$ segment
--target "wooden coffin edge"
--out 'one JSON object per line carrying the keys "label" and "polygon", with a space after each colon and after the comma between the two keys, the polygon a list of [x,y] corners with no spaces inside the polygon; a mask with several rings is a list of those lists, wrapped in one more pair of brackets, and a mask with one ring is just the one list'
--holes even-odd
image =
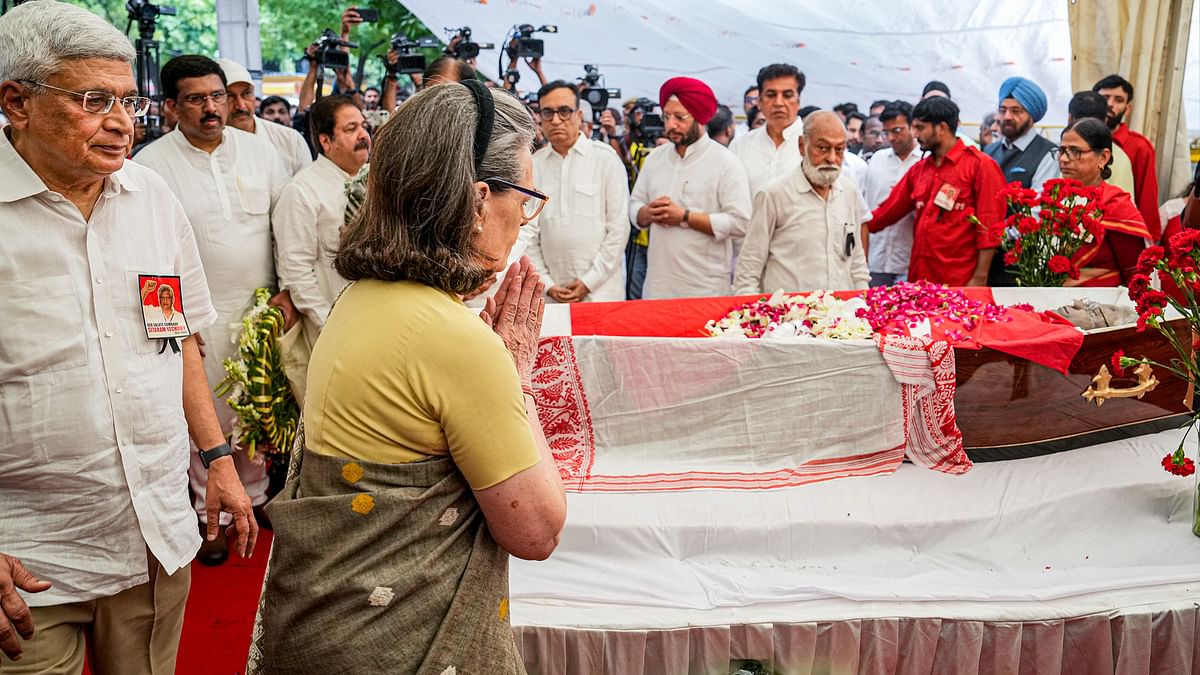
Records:
{"label": "wooden coffin edge", "polygon": [[[1009,445],[965,448],[966,453],[973,462],[991,462],[1030,458],[1083,448],[1088,446],[1171,430],[1185,426],[1195,413],[1174,414],[1128,424],[1077,434],[1040,440],[1036,442]],[[1165,448],[1164,453],[1173,449]]]}

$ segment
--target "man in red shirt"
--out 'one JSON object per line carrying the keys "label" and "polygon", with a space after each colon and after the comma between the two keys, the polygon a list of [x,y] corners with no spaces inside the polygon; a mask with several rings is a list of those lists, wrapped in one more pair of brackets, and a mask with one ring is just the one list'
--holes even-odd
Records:
{"label": "man in red shirt", "polygon": [[1136,204],[1152,236],[1157,241],[1161,235],[1161,222],[1159,212],[1159,192],[1157,180],[1157,165],[1154,147],[1146,137],[1129,129],[1125,120],[1131,109],[1134,92],[1132,84],[1119,75],[1112,74],[1094,84],[1093,91],[1104,97],[1108,104],[1107,124],[1112,131],[1113,139],[1129,157],[1133,169]]}
{"label": "man in red shirt", "polygon": [[[881,231],[915,210],[916,216],[908,277],[910,281],[924,280],[950,286],[987,285],[989,267],[996,248],[1000,246],[1000,235],[1006,207],[999,193],[1005,186],[1003,175],[995,161],[976,148],[967,146],[956,137],[959,109],[953,101],[944,97],[930,97],[919,102],[912,112],[912,129],[922,151],[929,153],[909,170],[895,186],[886,200],[874,210],[872,220],[867,224],[871,232]],[[967,219],[972,211],[982,224],[976,226]]]}

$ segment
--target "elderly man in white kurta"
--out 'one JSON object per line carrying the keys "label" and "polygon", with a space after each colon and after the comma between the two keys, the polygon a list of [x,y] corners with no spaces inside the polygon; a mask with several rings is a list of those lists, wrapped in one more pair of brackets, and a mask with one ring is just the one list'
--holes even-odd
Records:
{"label": "elderly man in white kurta", "polygon": [[[241,320],[252,304],[255,288],[277,286],[269,211],[288,180],[285,170],[272,145],[260,137],[224,125],[225,89],[221,68],[207,57],[186,55],[174,58],[163,66],[161,75],[167,107],[175,109],[179,128],[144,149],[135,160],[159,173],[182,204],[192,225],[218,318],[212,329],[204,332],[205,370],[214,386],[225,377],[223,361],[235,355]],[[265,503],[268,480],[263,465],[250,462],[242,451],[235,455],[239,473],[255,506]],[[199,517],[207,478],[203,466],[194,462],[190,474]],[[222,398],[213,396],[223,432],[229,437],[236,416]],[[201,561],[217,565],[223,558],[202,548]],[[291,302],[285,302],[284,316],[294,320]]]}
{"label": "elderly man in white kurta", "polygon": [[308,145],[297,130],[256,116],[257,103],[254,83],[248,70],[240,64],[229,59],[219,59],[218,63],[226,76],[227,98],[229,104],[228,125],[259,136],[269,141],[275,148],[289,176],[293,176],[313,161]]}
{"label": "elderly man in white kurta", "polygon": [[802,163],[791,174],[771,183],[756,195],[753,218],[737,265],[734,288],[738,294],[769,293],[782,289],[787,292],[866,289],[870,279],[860,240],[860,225],[868,212],[854,183],[841,172],[841,160],[847,144],[844,125],[833,112],[818,112],[809,116],[804,122],[804,137],[801,142]]}
{"label": "elderly man in white kurta", "polygon": [[716,99],[709,87],[697,79],[678,77],[667,81],[659,92],[668,143],[658,147],[648,156],[631,194],[630,215],[638,229],[651,228],[643,299],[727,295],[731,292],[733,240],[744,236],[753,205],[744,168],[734,154],[705,135],[703,126],[716,111]]}
{"label": "elderly man in white kurta", "polygon": [[216,320],[191,228],[179,204],[156,173],[125,160],[137,118],[149,109],[149,101],[139,97],[132,69],[135,53],[127,38],[101,18],[67,2],[28,2],[0,16],[0,109],[12,123],[0,131],[0,419],[0,673],[81,673],[86,656],[94,673],[174,673],[190,578],[190,563],[200,542],[184,486],[190,433],[212,464],[212,509],[234,510],[247,555],[253,547],[253,517],[214,415],[195,338],[149,339],[143,319],[140,275],[171,279],[193,328],[205,328]]}
{"label": "elderly man in white kurta", "polygon": [[579,131],[582,113],[577,91],[565,81],[546,84],[539,92],[541,127],[550,144],[533,154],[534,182],[551,197],[538,219],[525,226],[523,234],[529,241],[527,252],[547,286],[546,296],[554,302],[621,301],[625,299],[625,247],[629,236],[628,215],[629,196],[625,169],[615,151],[607,144],[591,140]]}

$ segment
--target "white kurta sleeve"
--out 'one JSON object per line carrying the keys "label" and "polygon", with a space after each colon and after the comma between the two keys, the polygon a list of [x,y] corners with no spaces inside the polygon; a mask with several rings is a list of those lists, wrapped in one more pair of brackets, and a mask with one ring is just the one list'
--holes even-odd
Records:
{"label": "white kurta sleeve", "polygon": [[733,291],[737,294],[753,294],[763,292],[762,278],[771,240],[774,234],[776,217],[773,198],[765,191],[760,191],[755,195],[753,213],[736,266]]}
{"label": "white kurta sleeve", "polygon": [[[171,200],[174,204],[174,224],[177,234],[178,249],[176,254],[175,269],[180,278],[183,310],[192,334],[206,329],[217,322],[217,314],[212,304],[209,288],[195,239],[194,232],[182,207],[172,195]],[[170,193],[166,185],[161,183],[154,187]]]}
{"label": "white kurta sleeve", "polygon": [[284,190],[272,214],[272,222],[276,245],[276,267],[282,289],[290,291],[291,299],[296,308],[319,328],[323,327],[331,307],[320,287],[317,272],[320,256],[320,243],[316,232],[319,209],[312,196],[293,183]]}
{"label": "white kurta sleeve", "polygon": [[751,217],[753,206],[748,179],[744,167],[736,157],[729,155],[728,161],[723,162],[722,173],[719,179],[717,192],[719,210],[708,214],[715,239],[719,241],[732,237],[740,238],[745,236]]}
{"label": "white kurta sleeve", "polygon": [[603,156],[602,187],[604,193],[605,221],[605,233],[601,246],[586,272],[579,278],[589,290],[594,290],[617,273],[618,269],[624,266],[624,252],[629,237],[628,214],[630,201],[624,167],[614,152],[605,152],[601,149],[597,149]]}

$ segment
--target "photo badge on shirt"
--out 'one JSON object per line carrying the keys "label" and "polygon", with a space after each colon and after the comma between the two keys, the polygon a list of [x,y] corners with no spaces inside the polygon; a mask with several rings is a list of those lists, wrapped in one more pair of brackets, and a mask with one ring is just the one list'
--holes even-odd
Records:
{"label": "photo badge on shirt", "polygon": [[944,183],[939,190],[934,199],[935,205],[944,210],[952,210],[955,206],[957,197],[959,190],[948,183]]}
{"label": "photo badge on shirt", "polygon": [[180,277],[172,275],[139,274],[137,278],[146,335],[150,339],[164,339],[185,338],[191,335],[183,308]]}

